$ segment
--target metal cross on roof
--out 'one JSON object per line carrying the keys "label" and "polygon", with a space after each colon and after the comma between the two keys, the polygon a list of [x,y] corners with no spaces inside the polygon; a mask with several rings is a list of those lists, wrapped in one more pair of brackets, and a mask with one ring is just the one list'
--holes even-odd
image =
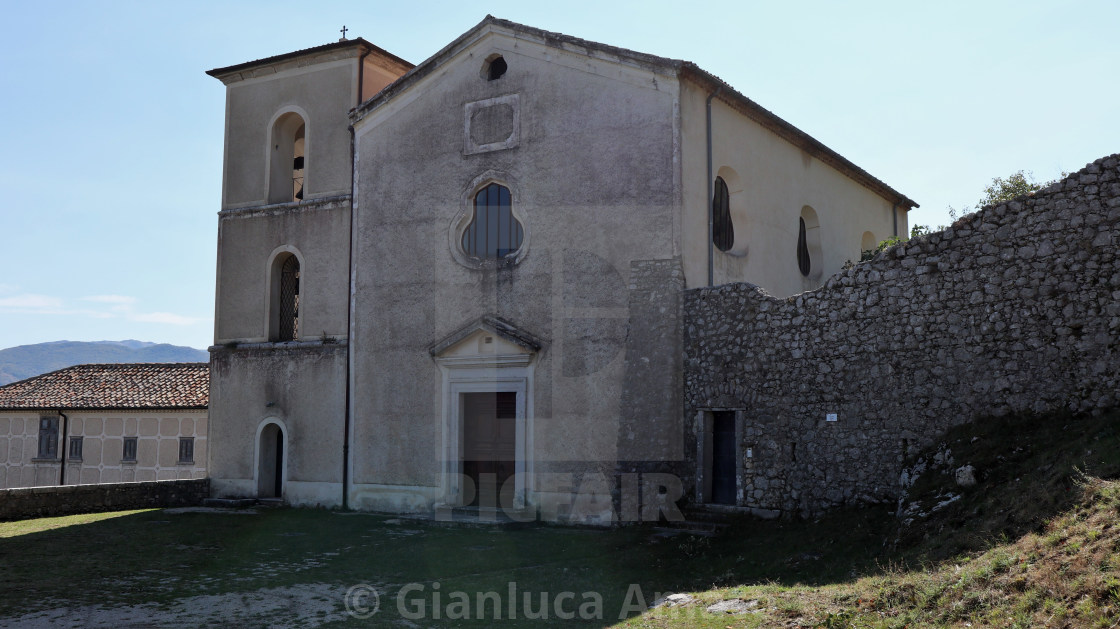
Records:
{"label": "metal cross on roof", "polygon": [[346,37],[346,33],[348,30],[346,26],[344,25],[340,31],[342,34],[342,38],[341,36],[340,41],[343,41],[347,39]]}

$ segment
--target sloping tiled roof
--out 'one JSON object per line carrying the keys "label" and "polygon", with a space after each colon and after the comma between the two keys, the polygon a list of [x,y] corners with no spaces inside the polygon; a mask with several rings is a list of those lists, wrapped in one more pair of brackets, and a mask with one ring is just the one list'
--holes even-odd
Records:
{"label": "sloping tiled roof", "polygon": [[832,166],[852,179],[907,210],[920,207],[918,203],[885,183],[806,133],[744,95],[720,78],[691,62],[683,61],[681,67],[682,75],[702,85],[705,89],[743,114],[813,156]]}
{"label": "sloping tiled roof", "polygon": [[73,366],[0,387],[0,410],[31,409],[191,409],[206,408],[208,404],[209,382],[209,367],[207,363],[127,363],[123,364],[88,364]]}
{"label": "sloping tiled roof", "polygon": [[221,78],[222,76],[256,67],[284,61],[312,54],[353,47],[378,53],[382,56],[408,68],[414,67],[411,63],[377,46],[362,38],[358,37],[354,39],[347,39],[318,46],[224,67],[209,70],[205,73],[216,78]]}

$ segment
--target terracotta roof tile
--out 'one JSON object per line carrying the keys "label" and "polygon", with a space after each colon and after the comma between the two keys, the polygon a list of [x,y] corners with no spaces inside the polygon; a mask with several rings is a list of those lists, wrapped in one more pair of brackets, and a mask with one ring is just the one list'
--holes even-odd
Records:
{"label": "terracotta roof tile", "polygon": [[206,71],[206,74],[216,78],[220,78],[225,75],[255,67],[283,61],[311,54],[350,47],[354,47],[372,51],[405,67],[410,68],[414,65],[362,38],[358,37],[354,39],[348,39],[286,53]]}
{"label": "terracotta roof tile", "polygon": [[0,409],[149,409],[206,408],[208,404],[209,368],[208,363],[127,363],[123,364],[88,364],[73,366],[0,387]]}

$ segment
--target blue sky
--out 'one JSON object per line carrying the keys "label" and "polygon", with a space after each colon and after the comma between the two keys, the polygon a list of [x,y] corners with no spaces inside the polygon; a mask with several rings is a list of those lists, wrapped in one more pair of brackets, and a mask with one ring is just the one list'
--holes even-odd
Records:
{"label": "blue sky", "polygon": [[696,63],[920,203],[910,223],[948,224],[948,206],[973,205],[990,179],[1024,169],[1045,181],[1120,149],[1120,47],[1115,30],[1120,21],[1118,2],[710,2],[426,2],[105,2],[6,3],[0,50],[4,88],[0,116],[5,122],[0,144],[0,241],[11,271],[0,278],[0,347],[55,340],[137,339],[206,348],[212,341],[216,231],[221,179],[224,87],[203,71],[337,40],[341,26],[416,64],[490,14],[554,31]]}

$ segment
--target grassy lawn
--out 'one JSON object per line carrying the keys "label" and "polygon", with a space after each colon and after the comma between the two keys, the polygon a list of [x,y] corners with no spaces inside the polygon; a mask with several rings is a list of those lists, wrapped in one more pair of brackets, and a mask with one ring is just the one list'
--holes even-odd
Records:
{"label": "grassy lawn", "polygon": [[[253,513],[158,510],[109,513],[0,523],[0,626],[441,626],[531,626],[576,623],[641,627],[863,627],[1022,626],[1120,627],[1120,483],[1098,479],[1120,477],[1120,440],[1116,416],[1096,420],[1020,422],[1009,440],[1006,421],[977,425],[946,436],[958,464],[976,464],[981,482],[950,505],[903,527],[894,516],[894,505],[836,512],[816,521],[741,521],[716,537],[661,537],[649,526],[604,530],[541,526],[512,530],[452,527],[390,516],[293,509],[260,509]],[[934,502],[957,486],[935,476],[915,483],[910,500]],[[363,619],[346,610],[368,611],[373,601],[362,585],[378,591],[379,612]],[[655,610],[644,610],[660,593],[689,594]],[[732,613],[706,610],[715,603],[733,606]]]}
{"label": "grassy lawn", "polygon": [[[539,597],[546,592],[548,622],[565,622],[556,616],[556,595],[566,591],[575,595],[561,601],[560,612],[576,613],[584,603],[594,627],[616,623],[625,604],[632,613],[653,602],[656,593],[696,590],[745,579],[795,583],[830,583],[873,568],[882,533],[857,513],[838,516],[832,524],[749,522],[738,528],[735,537],[701,538],[685,535],[664,539],[647,527],[602,530],[544,526],[513,530],[449,527],[387,516],[292,509],[263,509],[255,514],[149,511],[96,514],[0,524],[0,617],[10,620],[26,612],[54,608],[112,607],[147,604],[166,610],[179,599],[313,585],[334,586],[316,590],[341,609],[345,592],[357,583],[375,586],[381,595],[380,612],[363,623],[345,616],[350,624],[388,625],[401,618],[395,597],[406,583],[424,586],[405,597],[410,614],[422,600],[429,622],[438,606],[445,621],[451,592],[467,592],[473,616],[478,593],[499,592],[503,619],[508,621],[509,583],[516,583],[516,624],[541,624],[547,620],[524,617],[540,609]],[[323,604],[324,613],[307,622],[343,623],[344,609],[332,615]],[[584,592],[596,592],[603,598],[598,610]],[[487,617],[493,619],[493,602],[485,600]],[[526,609],[524,593],[531,593],[531,605]],[[276,622],[275,618],[263,617],[260,624]],[[454,625],[471,626],[471,622],[455,620]],[[487,627],[490,619],[473,624]]]}

